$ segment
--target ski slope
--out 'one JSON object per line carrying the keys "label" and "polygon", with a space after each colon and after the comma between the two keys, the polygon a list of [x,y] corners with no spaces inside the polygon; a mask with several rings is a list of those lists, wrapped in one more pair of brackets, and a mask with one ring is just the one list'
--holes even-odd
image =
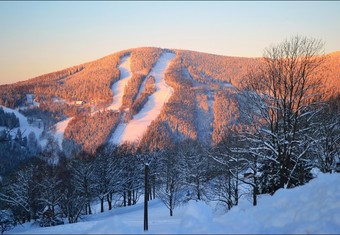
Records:
{"label": "ski slope", "polygon": [[171,60],[175,58],[175,54],[171,53],[163,53],[158,60],[155,65],[151,70],[148,76],[154,76],[155,78],[156,91],[150,96],[147,102],[139,113],[133,116],[133,119],[126,124],[124,123],[119,124],[110,141],[115,144],[120,144],[124,142],[134,142],[143,135],[153,120],[155,120],[160,113],[164,103],[166,103],[173,93],[173,89],[165,83],[164,76]]}
{"label": "ski slope", "polygon": [[[125,87],[131,78],[132,74],[130,70],[130,63],[131,65],[130,55],[128,55],[121,58],[121,63],[118,67],[120,71],[120,79],[112,85],[111,89],[112,89],[114,95],[113,98],[113,103],[108,107],[105,109],[112,110],[117,110],[121,107],[122,103],[122,99],[124,94],[124,91]],[[64,133],[66,129],[68,124],[72,119],[73,118],[68,118],[68,119],[61,121],[56,124],[55,125],[55,131],[54,135],[59,144],[60,148],[62,148],[62,142],[64,137]],[[94,111],[96,112],[91,113],[91,115],[93,115],[99,111]]]}
{"label": "ski slope", "polygon": [[120,79],[112,85],[111,89],[112,89],[114,95],[113,98],[113,103],[106,109],[111,110],[118,110],[122,105],[122,101],[125,87],[131,79],[132,75],[130,68],[131,60],[131,56],[130,54],[126,56],[124,56],[121,60],[121,64],[117,67],[120,71]]}
{"label": "ski slope", "polygon": [[55,131],[54,136],[55,138],[58,142],[60,148],[62,149],[62,142],[64,137],[64,133],[67,127],[69,122],[73,119],[72,118],[68,118],[55,124]]}
{"label": "ski slope", "polygon": [[[339,214],[340,208],[340,174],[321,174],[306,185],[291,189],[280,189],[273,196],[265,195],[260,197],[257,206],[253,207],[249,201],[242,197],[238,206],[234,206],[229,212],[222,213],[217,211],[214,204],[208,205],[202,201],[191,201],[181,207],[175,208],[173,217],[169,217],[169,211],[159,199],[149,201],[149,231],[145,234],[241,234],[318,234],[339,234],[340,228],[340,218]],[[8,233],[47,234],[143,234],[143,201],[134,206],[118,208],[106,212],[84,217],[81,222],[52,227],[43,228],[27,223],[18,226]]]}
{"label": "ski slope", "polygon": [[[15,109],[11,109],[4,106],[0,105],[4,111],[4,112],[9,113],[14,113],[15,115],[19,120],[20,127],[12,129],[11,134],[13,138],[16,134],[18,129],[20,129],[21,132],[23,137],[28,137],[28,136],[32,131],[34,133],[38,141],[41,146],[45,146],[46,142],[46,140],[40,140],[40,136],[43,131],[43,125],[40,126],[40,129],[39,127],[32,124],[29,124],[27,118],[17,110]],[[0,127],[0,130],[4,129],[4,127]]]}

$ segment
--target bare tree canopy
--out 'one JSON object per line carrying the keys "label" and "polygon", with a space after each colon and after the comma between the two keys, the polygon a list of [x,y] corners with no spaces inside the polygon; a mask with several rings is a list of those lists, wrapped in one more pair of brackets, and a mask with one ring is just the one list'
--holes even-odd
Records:
{"label": "bare tree canopy", "polygon": [[314,116],[321,110],[323,93],[321,87],[323,78],[319,76],[325,60],[323,54],[323,42],[316,39],[296,36],[277,45],[265,49],[263,61],[260,67],[250,72],[243,84],[243,93],[247,101],[245,112],[248,123],[253,127],[247,133],[247,138],[254,144],[249,152],[265,159],[263,167],[268,169],[263,171],[272,188],[267,190],[273,192],[278,188],[291,187],[304,181],[309,168],[303,165],[309,156],[308,152],[313,143],[309,135],[311,130],[315,124]]}

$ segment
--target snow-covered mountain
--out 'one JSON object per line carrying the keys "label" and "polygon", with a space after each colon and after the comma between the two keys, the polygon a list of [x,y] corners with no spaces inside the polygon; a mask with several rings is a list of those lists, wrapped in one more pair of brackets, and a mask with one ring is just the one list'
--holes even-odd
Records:
{"label": "snow-covered mountain", "polygon": [[[34,233],[142,233],[141,197],[149,198],[150,212],[150,233],[338,233],[340,225],[337,217],[339,189],[336,184],[340,176],[321,174],[314,180],[316,172],[340,172],[339,153],[340,130],[339,125],[340,96],[339,91],[340,53],[333,53],[324,57],[313,56],[302,59],[292,49],[292,59],[236,58],[182,50],[173,50],[147,47],[125,50],[94,61],[11,85],[0,86],[0,150],[0,223],[9,229],[18,221],[25,225],[15,227],[14,232]],[[220,214],[214,210],[216,203],[225,210]],[[37,228],[63,224],[67,225],[51,228]],[[328,69],[322,63],[325,58]],[[302,49],[307,45],[302,41]],[[251,200],[254,207],[246,201]]]}
{"label": "snow-covered mountain", "polygon": [[[262,195],[258,206],[254,207],[245,199],[227,213],[219,213],[214,203],[207,204],[202,201],[191,201],[187,204],[175,210],[173,218],[169,216],[167,208],[157,199],[149,202],[149,234],[237,234],[241,233],[250,234],[333,234],[339,234],[340,224],[339,214],[340,206],[338,199],[340,197],[339,174],[319,174],[316,179],[312,180],[309,184],[292,189],[281,189],[272,196],[268,195]],[[24,224],[13,229],[8,233],[33,234],[109,234],[143,234],[143,201],[133,206],[113,209],[109,211],[84,217],[81,222],[44,228],[39,227],[32,222]]]}
{"label": "snow-covered mountain", "polygon": [[[100,59],[80,65],[13,84],[0,86],[0,104],[13,109],[25,109],[27,117],[42,120],[50,133],[56,138],[62,149],[64,139],[74,141],[86,151],[93,152],[101,143],[108,142],[116,144],[121,144],[126,141],[130,142],[139,141],[146,144],[151,148],[162,148],[168,143],[175,140],[191,139],[198,140],[207,145],[220,142],[226,128],[236,123],[240,114],[238,105],[235,99],[237,89],[241,81],[251,67],[256,67],[260,62],[261,58],[246,58],[222,56],[190,51],[164,49],[147,47],[131,49],[115,53]],[[339,53],[331,53],[332,70],[329,77],[333,80],[325,85],[332,88],[337,87],[340,60]],[[30,105],[32,102],[39,103],[39,107]]]}

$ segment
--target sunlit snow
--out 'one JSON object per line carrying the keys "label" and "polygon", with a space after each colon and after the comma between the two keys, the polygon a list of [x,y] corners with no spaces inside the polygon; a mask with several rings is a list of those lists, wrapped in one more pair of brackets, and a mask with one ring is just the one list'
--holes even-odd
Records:
{"label": "sunlit snow", "polygon": [[[130,55],[126,55],[128,56],[124,56],[121,60],[121,64],[118,67],[121,73],[120,76],[120,80],[113,84],[111,88],[114,94],[113,99],[113,103],[108,107],[105,109],[112,110],[117,110],[121,107],[122,103],[122,99],[124,94],[124,89],[131,77],[132,76],[130,70]],[[62,142],[64,137],[64,133],[66,129],[68,124],[72,119],[73,118],[68,118],[68,119],[61,121],[56,124],[55,125],[55,133],[54,135],[58,142],[60,147],[62,148]],[[96,112],[91,113],[91,116],[92,115],[99,111],[94,111]]]}
{"label": "sunlit snow", "polygon": [[71,118],[66,118],[68,119],[58,122],[55,126],[55,135],[54,135],[56,139],[57,140],[60,147],[61,149],[62,147],[62,143],[64,135],[64,133],[68,125],[68,123],[73,119]]}
{"label": "sunlit snow", "polygon": [[106,109],[111,110],[118,110],[122,105],[122,101],[124,93],[125,86],[127,85],[132,76],[132,74],[130,68],[131,61],[131,57],[132,56],[129,55],[125,56],[121,59],[121,64],[117,67],[120,71],[120,79],[112,85],[111,89],[112,89],[114,95],[113,98],[113,103]]}
{"label": "sunlit snow", "polygon": [[155,120],[160,113],[163,106],[168,100],[172,96],[173,90],[170,86],[166,84],[164,79],[164,75],[168,67],[171,60],[175,58],[175,54],[171,53],[163,53],[149,74],[149,76],[154,76],[155,80],[156,90],[149,98],[147,102],[139,113],[135,115],[131,121],[126,124],[122,123],[118,125],[117,129],[111,138],[111,142],[115,144],[119,144],[125,142],[134,142],[143,135],[153,120]]}

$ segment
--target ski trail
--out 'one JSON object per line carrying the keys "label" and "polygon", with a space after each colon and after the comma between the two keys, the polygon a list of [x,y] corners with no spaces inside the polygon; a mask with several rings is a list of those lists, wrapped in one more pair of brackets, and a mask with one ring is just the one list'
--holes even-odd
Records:
{"label": "ski trail", "polygon": [[67,127],[69,122],[74,118],[72,117],[73,118],[68,118],[65,120],[59,122],[55,124],[55,135],[54,133],[55,138],[58,142],[60,148],[62,149],[62,142],[64,137],[64,133]]}
{"label": "ski trail", "polygon": [[127,125],[127,123],[121,123],[117,126],[112,138],[111,137],[111,142],[115,144],[120,144],[125,130]]}
{"label": "ski trail", "polygon": [[131,121],[127,123],[123,123],[119,124],[110,141],[115,144],[120,144],[124,142],[134,142],[143,135],[153,120],[157,118],[160,113],[164,103],[166,103],[173,93],[173,89],[165,83],[164,79],[164,75],[168,67],[171,60],[175,58],[175,54],[166,52],[162,54],[155,65],[152,69],[148,76],[154,76],[155,78],[156,91],[150,96],[147,102],[139,113],[135,115]]}
{"label": "ski trail", "polygon": [[111,110],[118,110],[122,105],[122,101],[124,93],[125,86],[127,85],[132,76],[132,74],[130,68],[131,61],[131,57],[132,56],[128,55],[126,56],[125,56],[121,59],[121,63],[118,68],[119,69],[121,74],[120,76],[120,80],[114,83],[111,88],[113,92],[114,96],[113,97],[113,103],[106,109]]}
{"label": "ski trail", "polygon": [[[122,105],[122,100],[124,93],[125,86],[126,86],[132,76],[132,74],[130,70],[130,55],[128,55],[121,58],[121,64],[117,67],[120,71],[120,79],[111,86],[114,95],[113,98],[113,103],[105,109],[110,110],[118,110]],[[72,119],[72,117],[65,120],[59,122],[55,124],[55,128],[56,130],[54,134],[54,135],[58,142],[60,147],[62,148],[62,142],[64,137],[64,133],[68,125],[68,124]],[[99,111],[94,111],[96,112],[91,113],[91,115],[93,115]]]}

